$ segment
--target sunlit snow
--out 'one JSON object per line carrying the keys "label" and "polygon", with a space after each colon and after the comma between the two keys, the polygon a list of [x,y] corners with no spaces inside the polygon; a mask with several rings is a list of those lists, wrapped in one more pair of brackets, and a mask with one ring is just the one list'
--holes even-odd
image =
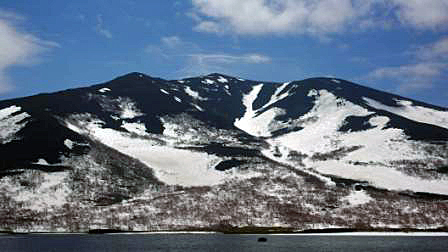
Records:
{"label": "sunlit snow", "polygon": [[120,118],[123,119],[130,119],[144,115],[137,107],[137,106],[132,100],[128,98],[124,98],[120,97],[118,100],[120,109],[121,109],[120,114]]}
{"label": "sunlit snow", "polygon": [[28,122],[26,119],[30,117],[29,113],[24,112],[16,114],[21,111],[21,107],[15,106],[14,105],[0,110],[0,144],[5,144],[17,139],[16,133],[20,131],[21,129],[25,127]]}
{"label": "sunlit snow", "polygon": [[194,99],[196,99],[202,101],[208,100],[208,98],[201,97],[198,92],[193,90],[188,86],[185,87],[185,92],[189,95]]}
{"label": "sunlit snow", "polygon": [[420,106],[414,106],[411,101],[401,100],[396,101],[400,107],[394,107],[385,105],[375,100],[365,97],[362,98],[367,102],[367,104],[372,107],[380,110],[384,110],[398,115],[418,122],[430,124],[434,125],[448,129],[448,111],[441,111],[433,109]]}
{"label": "sunlit snow", "polygon": [[352,206],[356,206],[360,205],[365,204],[374,199],[364,191],[362,190],[359,191],[353,190],[349,195],[343,198],[342,197],[342,201],[346,200]]}
{"label": "sunlit snow", "polygon": [[160,89],[161,92],[165,94],[169,95],[169,92],[163,89]]}
{"label": "sunlit snow", "polygon": [[225,78],[221,76],[217,79],[218,82],[223,83],[228,83],[228,80]]}
{"label": "sunlit snow", "polygon": [[202,81],[200,81],[204,84],[209,84],[207,85],[215,84],[215,81],[210,79],[206,79]]}
{"label": "sunlit snow", "polygon": [[64,145],[71,150],[71,148],[72,150],[74,146],[74,142],[69,139],[65,139],[64,141]]}
{"label": "sunlit snow", "polygon": [[145,131],[147,130],[145,124],[141,123],[132,123],[123,121],[121,127],[127,130],[128,132],[143,136],[147,135],[149,134]]}
{"label": "sunlit snow", "polygon": [[107,88],[102,88],[98,90],[98,92],[105,93],[111,91],[111,89]]}
{"label": "sunlit snow", "polygon": [[218,164],[222,159],[220,157],[201,152],[196,152],[177,148],[167,145],[161,145],[156,141],[140,138],[133,138],[131,135],[107,128],[102,128],[103,122],[99,120],[92,119],[88,121],[82,121],[82,117],[78,117],[77,125],[71,120],[66,121],[66,125],[72,130],[81,134],[86,134],[119,151],[134,158],[138,159],[154,170],[156,177],[167,184],[189,186],[215,185],[233,177],[243,176],[232,170],[224,172],[215,170],[214,166]]}

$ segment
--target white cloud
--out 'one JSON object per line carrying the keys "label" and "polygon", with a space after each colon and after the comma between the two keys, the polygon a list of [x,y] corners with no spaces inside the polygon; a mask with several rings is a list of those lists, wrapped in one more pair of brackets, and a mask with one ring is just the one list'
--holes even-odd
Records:
{"label": "white cloud", "polygon": [[57,43],[40,39],[29,33],[22,31],[19,27],[19,22],[26,20],[21,16],[12,12],[7,12],[0,9],[0,93],[4,93],[12,90],[14,86],[7,74],[9,69],[12,67],[22,65],[29,65],[38,62],[38,56],[54,47],[60,47]]}
{"label": "white cloud", "polygon": [[441,63],[428,63],[424,62],[426,63],[421,63],[409,65],[405,65],[394,67],[387,67],[379,68],[370,73],[368,77],[381,79],[384,78],[413,78],[417,79],[430,78],[436,77],[441,75],[443,70],[447,67],[447,64]]}
{"label": "white cloud", "polygon": [[145,52],[154,56],[160,56],[165,60],[175,60],[178,62],[185,62],[184,67],[178,71],[183,77],[187,75],[189,76],[196,75],[207,74],[213,72],[227,72],[228,67],[245,64],[266,64],[272,61],[270,57],[260,53],[233,54],[225,53],[213,53],[203,49],[194,43],[186,41],[177,36],[168,36],[160,38],[160,44],[151,44],[146,46],[144,50]]}
{"label": "white cloud", "polygon": [[272,62],[271,58],[265,55],[259,54],[245,54],[241,55],[227,54],[199,53],[201,54],[194,54],[186,55],[188,58],[187,63],[185,67],[179,71],[183,76],[193,76],[212,73],[213,72],[228,72],[228,67],[237,66],[244,64],[266,64]]}
{"label": "white cloud", "polygon": [[198,31],[216,33],[231,32],[229,33],[259,35],[276,33],[277,34],[293,33],[304,34],[314,34],[318,35],[343,32],[349,30],[376,27],[380,24],[385,28],[389,27],[393,22],[399,22],[405,25],[418,29],[436,28],[440,27],[444,28],[448,26],[448,0],[442,0],[225,0],[192,0],[195,15],[189,14],[197,23],[193,30]]}
{"label": "white cloud", "polygon": [[271,62],[271,58],[267,56],[260,54],[247,54],[241,55],[221,54],[190,54],[189,57],[197,59],[198,62],[206,63],[225,64],[243,63],[252,64],[260,64],[269,63]]}
{"label": "white cloud", "polygon": [[396,14],[402,23],[408,24],[415,27],[424,29],[429,28],[436,28],[442,26],[447,26],[448,22],[448,0],[394,0],[392,1],[397,7]]}
{"label": "white cloud", "polygon": [[166,46],[171,47],[169,48],[174,48],[179,46],[183,44],[183,41],[177,36],[171,36],[167,37],[163,37],[161,38],[161,42]]}
{"label": "white cloud", "polygon": [[448,37],[444,37],[432,44],[421,47],[416,53],[419,58],[426,60],[441,60],[448,59]]}
{"label": "white cloud", "polygon": [[112,34],[108,29],[104,28],[104,24],[103,19],[101,14],[97,15],[97,23],[95,27],[96,32],[100,35],[103,36],[108,39],[110,39],[114,36]]}

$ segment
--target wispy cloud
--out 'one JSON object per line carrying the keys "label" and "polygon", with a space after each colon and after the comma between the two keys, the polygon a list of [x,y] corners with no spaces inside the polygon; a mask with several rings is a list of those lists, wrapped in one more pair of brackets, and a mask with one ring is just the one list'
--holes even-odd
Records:
{"label": "wispy cloud", "polygon": [[39,62],[39,56],[55,47],[60,47],[59,43],[43,40],[35,36],[20,29],[20,24],[26,19],[17,13],[0,10],[0,93],[8,92],[14,89],[14,85],[8,75],[8,70],[15,66],[35,64]]}
{"label": "wispy cloud", "polygon": [[193,30],[198,31],[216,33],[223,33],[223,32],[254,35],[295,33],[302,34],[313,34],[321,36],[325,34],[338,33],[355,29],[363,30],[367,28],[378,27],[379,23],[384,29],[394,23],[408,26],[417,29],[431,29],[448,27],[448,2],[444,0],[323,0],[291,0],[279,1],[273,0],[269,1],[263,0],[192,0],[195,15],[189,14],[197,23]]}
{"label": "wispy cloud", "polygon": [[100,35],[103,36],[108,39],[110,39],[114,36],[112,34],[108,29],[104,28],[104,24],[103,19],[101,14],[98,14],[97,17],[97,23],[95,27],[96,32]]}
{"label": "wispy cloud", "polygon": [[161,42],[165,45],[171,48],[175,48],[183,45],[185,43],[177,36],[170,36],[166,37],[162,37],[161,39]]}
{"label": "wispy cloud", "polygon": [[186,64],[177,72],[183,76],[199,75],[214,72],[225,72],[230,67],[245,64],[266,64],[271,62],[272,60],[269,56],[259,53],[232,54],[226,53],[219,53],[207,51],[201,48],[196,44],[184,40],[178,36],[168,36],[160,38],[160,43],[156,45],[154,44],[147,45],[144,50],[145,52],[154,56],[159,56],[166,60],[171,60],[182,61]]}
{"label": "wispy cloud", "polygon": [[431,44],[422,46],[416,51],[416,55],[421,59],[426,60],[448,60],[448,36],[444,37],[437,41]]}
{"label": "wispy cloud", "polygon": [[390,67],[379,67],[370,72],[365,78],[368,79],[386,79],[393,80],[400,85],[398,85],[398,91],[404,93],[432,88],[437,83],[441,81],[445,81],[448,76],[448,38],[446,37],[432,43],[419,47],[409,54],[414,58],[411,60],[418,63],[406,64]]}

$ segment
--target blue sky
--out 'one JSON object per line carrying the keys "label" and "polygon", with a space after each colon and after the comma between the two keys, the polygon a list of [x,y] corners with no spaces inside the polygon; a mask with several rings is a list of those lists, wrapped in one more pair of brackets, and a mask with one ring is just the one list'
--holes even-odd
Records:
{"label": "blue sky", "polygon": [[42,92],[49,92],[99,83],[129,72],[138,71],[157,77],[173,79],[216,72],[257,80],[274,81],[287,81],[322,76],[334,76],[437,105],[448,107],[448,0],[225,0],[186,0],[182,1],[158,0],[150,1],[140,0],[116,1],[100,0],[58,1],[0,0],[0,99],[31,95]]}

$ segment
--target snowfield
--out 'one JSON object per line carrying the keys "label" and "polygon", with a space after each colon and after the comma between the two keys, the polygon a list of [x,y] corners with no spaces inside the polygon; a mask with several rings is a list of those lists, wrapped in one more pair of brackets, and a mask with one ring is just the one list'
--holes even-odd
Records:
{"label": "snowfield", "polygon": [[[128,134],[111,129],[101,127],[105,123],[93,118],[89,115],[74,115],[71,120],[66,121],[67,127],[78,133],[87,135],[103,143],[104,144],[141,161],[149,167],[153,169],[157,178],[170,185],[195,186],[214,185],[222,183],[227,179],[242,177],[253,176],[253,174],[239,174],[237,171],[231,170],[223,172],[213,169],[222,159],[216,156],[205,153],[180,149],[167,145],[162,145],[157,141],[144,138],[135,138]],[[72,121],[77,119],[76,124]],[[136,126],[141,129],[142,126]]]}
{"label": "snowfield", "polygon": [[395,114],[418,122],[430,124],[434,125],[448,129],[448,111],[440,111],[432,109],[419,106],[414,106],[411,101],[401,100],[396,100],[396,103],[401,107],[393,107],[385,105],[375,100],[363,96],[364,101],[366,101],[368,105],[372,107],[380,110],[384,110]]}
{"label": "snowfield", "polygon": [[[369,123],[373,128],[364,131],[348,132],[342,132],[338,131],[348,116],[366,116],[375,114],[362,107],[337,97],[325,90],[312,90],[308,95],[315,97],[315,104],[312,110],[297,120],[304,123],[298,124],[304,129],[288,133],[267,141],[282,153],[283,158],[273,157],[270,149],[262,152],[271,158],[283,163],[292,163],[285,158],[291,150],[308,156],[303,161],[304,166],[313,169],[323,175],[335,175],[340,177],[363,181],[367,181],[376,187],[394,190],[406,190],[442,194],[448,194],[448,180],[428,180],[407,175],[393,168],[389,163],[395,160],[420,160],[428,157],[422,150],[416,147],[417,143],[408,139],[401,129],[384,128],[390,119],[384,116],[374,116],[370,118]],[[320,156],[333,155],[338,151],[344,152],[342,156],[337,158],[325,158],[321,160]]]}

